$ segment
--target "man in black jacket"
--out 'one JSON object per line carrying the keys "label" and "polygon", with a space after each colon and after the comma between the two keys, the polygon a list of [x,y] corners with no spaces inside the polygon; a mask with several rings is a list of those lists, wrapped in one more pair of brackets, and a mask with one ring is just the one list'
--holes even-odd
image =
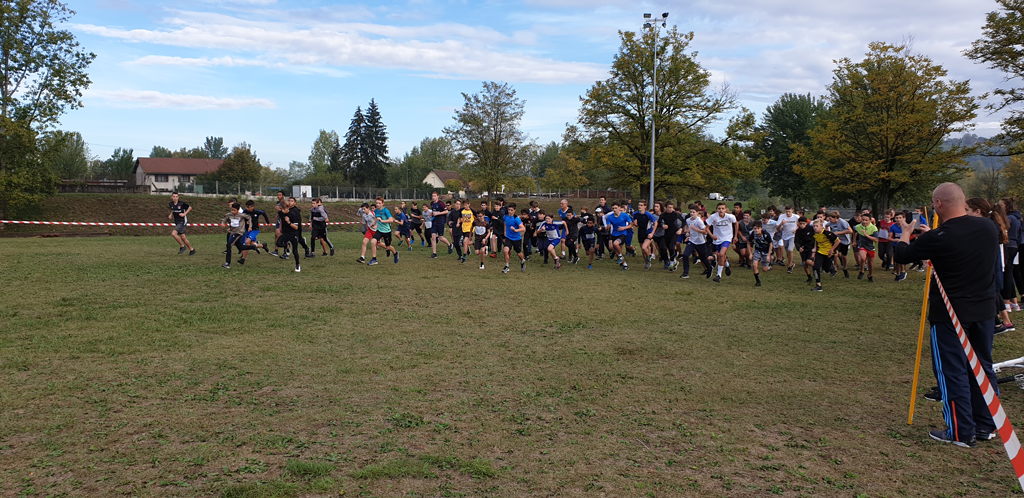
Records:
{"label": "man in black jacket", "polygon": [[[902,235],[895,248],[894,259],[899,264],[930,260],[957,317],[993,389],[998,385],[992,366],[992,348],[994,329],[994,317],[1002,304],[998,298],[994,271],[999,248],[997,227],[989,218],[967,216],[964,192],[955,183],[945,183],[934,189],[931,203],[942,224],[931,230],[915,221],[901,223]],[[954,327],[936,283],[932,281],[929,308],[933,365],[942,396],[943,412],[947,429],[931,431],[930,436],[934,439],[964,447],[975,447],[978,439],[987,440],[994,438],[996,427]],[[921,233],[911,245],[910,234],[919,229]]]}

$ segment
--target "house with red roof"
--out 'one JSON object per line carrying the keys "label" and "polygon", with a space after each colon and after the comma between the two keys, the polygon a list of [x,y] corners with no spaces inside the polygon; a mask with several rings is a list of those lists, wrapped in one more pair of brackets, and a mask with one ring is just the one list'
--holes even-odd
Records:
{"label": "house with red roof", "polygon": [[197,176],[216,171],[224,161],[220,159],[169,158],[137,158],[133,172],[136,185],[150,185],[153,192],[168,192],[177,190],[186,185],[194,183]]}

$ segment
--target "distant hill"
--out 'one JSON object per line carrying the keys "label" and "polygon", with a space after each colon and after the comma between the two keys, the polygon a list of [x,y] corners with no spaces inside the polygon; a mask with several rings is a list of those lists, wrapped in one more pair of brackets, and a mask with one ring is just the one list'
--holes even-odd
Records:
{"label": "distant hill", "polygon": [[[1007,157],[992,157],[981,155],[975,155],[967,158],[968,163],[977,170],[980,167],[987,169],[989,168],[999,170],[1003,168],[1008,159]],[[972,134],[966,134],[959,138],[945,140],[943,145],[947,147],[949,146],[958,145],[970,146],[979,143],[984,142],[989,139]],[[1004,149],[998,148],[991,151],[995,153],[1000,153]]]}

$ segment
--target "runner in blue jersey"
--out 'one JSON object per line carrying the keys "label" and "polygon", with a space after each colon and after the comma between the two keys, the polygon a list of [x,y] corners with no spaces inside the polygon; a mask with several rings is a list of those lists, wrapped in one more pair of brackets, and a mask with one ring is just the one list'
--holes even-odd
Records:
{"label": "runner in blue jersey", "polygon": [[628,263],[625,262],[623,251],[627,244],[626,239],[627,230],[634,226],[632,217],[624,212],[623,212],[620,202],[613,203],[613,212],[605,218],[606,223],[609,228],[610,240],[610,247],[618,258],[618,262],[622,267],[623,271],[628,270]]}

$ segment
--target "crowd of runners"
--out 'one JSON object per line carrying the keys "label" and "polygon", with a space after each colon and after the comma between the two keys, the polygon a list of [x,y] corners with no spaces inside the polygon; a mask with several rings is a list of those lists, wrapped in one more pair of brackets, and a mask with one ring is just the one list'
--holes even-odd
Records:
{"label": "crowd of runners", "polygon": [[[378,196],[374,204],[365,203],[359,208],[362,245],[358,263],[377,265],[380,250],[396,264],[400,261],[400,246],[411,252],[417,241],[437,259],[439,246],[463,263],[479,258],[479,269],[485,269],[489,258],[503,263],[503,274],[517,263],[522,272],[533,257],[557,270],[565,265],[579,265],[591,269],[602,260],[614,261],[622,270],[630,269],[630,260],[648,269],[659,262],[663,271],[681,271],[680,278],[690,278],[692,266],[700,269],[698,274],[717,283],[734,272],[727,253],[731,250],[738,267],[752,270],[754,286],[761,286],[765,271],[794,272],[799,265],[813,291],[822,291],[823,276],[851,278],[850,268],[857,272],[857,279],[875,282],[875,259],[896,283],[906,279],[908,271],[925,271],[924,261],[902,266],[894,262],[893,250],[905,227],[912,225],[911,242],[928,223],[924,206],[912,211],[885,210],[877,217],[866,208],[847,219],[823,206],[811,215],[787,205],[780,208],[772,206],[757,215],[737,202],[730,207],[721,201],[710,211],[698,200],[681,210],[671,202],[656,201],[651,207],[644,199],[635,205],[627,199],[609,203],[603,196],[593,208],[571,206],[565,198],[553,213],[540,209],[536,200],[521,206],[498,197],[492,201],[442,200],[435,192],[429,202],[401,202],[390,210]],[[294,259],[296,272],[301,271],[299,246],[306,258],[314,258],[318,239],[324,256],[336,254],[327,232],[329,218],[320,199],[313,198],[305,220],[295,200],[279,192],[273,221],[250,200],[243,205],[233,198],[222,221],[227,228],[224,268],[231,268],[232,246],[239,252],[238,264],[244,264],[250,251],[270,251],[272,247],[258,241],[260,218],[275,227],[272,255]],[[1024,293],[1024,281],[1016,263],[1017,248],[1021,242],[1021,217],[1013,198],[993,204],[983,199],[968,199],[975,215],[990,217],[1007,234],[1003,259],[1015,263],[1004,265],[1003,293],[1010,311],[1019,310],[1014,283]],[[185,235],[191,208],[174,193],[169,207],[175,226],[172,236],[180,245],[179,253],[196,253]],[[311,224],[310,245],[303,235],[303,222]],[[1002,323],[1012,327],[1007,317]]]}

